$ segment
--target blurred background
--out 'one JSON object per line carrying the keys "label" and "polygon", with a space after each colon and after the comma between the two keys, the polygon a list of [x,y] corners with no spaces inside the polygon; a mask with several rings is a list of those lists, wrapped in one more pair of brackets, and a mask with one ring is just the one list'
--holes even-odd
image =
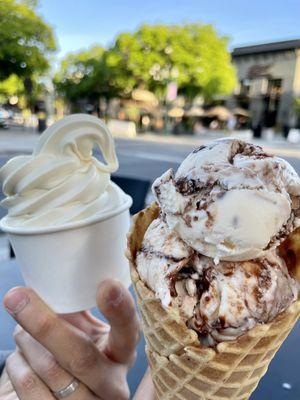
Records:
{"label": "blurred background", "polygon": [[[268,151],[286,157],[300,173],[300,33],[298,19],[300,12],[300,0],[277,2],[270,0],[254,0],[248,4],[232,0],[229,5],[221,0],[207,2],[192,0],[182,2],[153,0],[149,3],[136,0],[105,2],[94,0],[0,0],[0,167],[12,156],[32,152],[41,132],[48,126],[65,115],[76,112],[92,114],[105,120],[115,138],[120,167],[113,179],[134,198],[133,213],[152,201],[150,186],[154,179],[170,167],[176,169],[185,156],[195,147],[216,138],[232,136],[262,144]],[[7,239],[0,233],[0,259],[8,254]],[[0,218],[6,211],[0,208]]]}
{"label": "blurred background", "polygon": [[[44,129],[65,115],[76,112],[92,114],[105,120],[114,136],[120,167],[112,179],[133,197],[132,214],[153,200],[150,188],[154,179],[170,168],[176,169],[183,159],[193,148],[216,138],[233,136],[263,145],[268,152],[285,157],[300,174],[300,0],[255,0],[249,1],[153,0],[149,1],[127,0],[104,1],[94,0],[0,0],[0,168],[10,157],[20,154],[30,154]],[[251,399],[296,400],[300,399],[299,361],[299,324],[271,364],[270,370]],[[11,286],[22,283],[13,253],[4,234],[0,232],[0,298]],[[0,349],[11,349],[14,345],[12,339],[13,322],[0,306],[1,333]],[[130,388],[136,387],[147,364],[144,356],[129,374]],[[143,353],[144,342],[140,343],[139,354]],[[7,212],[0,207],[0,218]],[[0,189],[0,200],[4,197]]]}
{"label": "blurred background", "polygon": [[246,136],[271,140],[281,138],[297,143],[300,139],[300,34],[297,21],[300,11],[300,3],[296,0],[288,0],[284,2],[254,1],[246,5],[236,0],[230,2],[230,6],[219,0],[205,2],[193,0],[181,2],[153,0],[150,5],[135,0],[104,3],[96,0],[61,1],[43,0],[0,0],[0,125],[2,129],[42,131],[54,121],[71,112],[81,112],[93,114],[105,119],[116,136],[134,137],[143,134],[186,136],[199,137],[212,134],[231,134],[237,132]]}
{"label": "blurred background", "polygon": [[[104,119],[115,137],[120,169],[112,178],[134,198],[133,213],[152,201],[150,186],[154,179],[170,167],[176,169],[185,156],[195,147],[216,138],[232,136],[262,144],[268,152],[285,156],[300,173],[300,32],[298,20],[300,13],[300,0],[277,2],[270,0],[254,0],[246,4],[237,0],[231,0],[230,5],[220,0],[208,2],[193,0],[182,2],[154,0],[148,3],[135,0],[104,2],[96,0],[0,0],[0,168],[11,156],[32,152],[41,132],[48,126],[65,115],[76,112],[92,114]],[[7,256],[7,245],[1,247],[1,240],[7,241],[0,233],[0,259],[2,249]],[[6,211],[1,208],[0,218]]]}

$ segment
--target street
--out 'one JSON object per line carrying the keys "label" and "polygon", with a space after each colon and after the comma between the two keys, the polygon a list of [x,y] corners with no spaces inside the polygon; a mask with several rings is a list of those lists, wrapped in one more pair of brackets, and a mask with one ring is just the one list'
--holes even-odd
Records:
{"label": "street", "polygon": [[[119,161],[120,167],[116,174],[118,176],[152,181],[159,176],[165,171],[170,168],[176,169],[180,163],[189,153],[192,149],[220,136],[213,133],[202,137],[184,136],[162,136],[151,134],[143,134],[134,139],[115,138],[116,148]],[[20,154],[30,154],[40,136],[34,131],[18,129],[19,130],[0,130],[0,166],[4,164],[10,157]],[[280,140],[271,141],[255,141],[269,152],[283,157],[291,163],[300,175],[300,146]]]}
{"label": "street", "polygon": [[[175,168],[193,148],[210,141],[211,137],[196,138],[192,137],[179,137],[157,136],[148,134],[140,136],[135,139],[116,139],[116,146],[120,167],[117,176],[142,179],[152,181],[170,167]],[[294,366],[298,363],[298,354],[294,351],[299,335],[299,329],[295,328],[270,366],[269,372],[263,380],[255,393],[251,398],[256,399],[286,399],[295,400],[299,390],[297,371]],[[39,137],[35,132],[25,131],[0,131],[0,167],[11,157],[18,154],[30,153]],[[286,158],[296,169],[300,174],[300,147],[279,140],[271,142],[258,142],[270,152],[277,154]],[[1,265],[9,265],[9,270],[16,274],[18,270],[7,263],[9,256],[8,240],[4,235],[0,235],[0,257]],[[132,370],[131,376],[137,377],[137,370]],[[9,328],[4,337],[12,335]],[[9,289],[2,285],[3,293]],[[282,365],[287,367],[282,371]]]}
{"label": "street", "polygon": [[[194,148],[210,141],[210,138],[193,139],[185,137],[181,139],[181,144],[177,138],[167,137],[158,137],[156,138],[147,136],[136,139],[117,139],[116,144],[117,152],[120,164],[120,168],[117,174],[121,176],[145,179],[152,181],[168,169],[172,168],[176,169],[181,162]],[[300,175],[300,149],[292,148],[292,144],[280,143],[273,144],[256,142],[264,146],[269,152],[283,157],[292,164]]]}

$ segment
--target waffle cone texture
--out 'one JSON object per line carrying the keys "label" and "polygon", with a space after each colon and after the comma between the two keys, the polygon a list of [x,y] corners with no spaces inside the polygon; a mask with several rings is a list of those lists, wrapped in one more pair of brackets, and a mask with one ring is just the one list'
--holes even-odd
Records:
{"label": "waffle cone texture", "polygon": [[[128,235],[128,245],[127,256],[130,262],[131,275],[142,319],[142,324],[146,342],[146,351],[158,400],[248,400],[255,389],[277,351],[294,326],[300,314],[300,300],[296,301],[284,312],[279,315],[271,323],[259,325],[233,341],[219,343],[215,349],[203,347],[199,341],[196,332],[188,328],[185,323],[174,308],[164,309],[152,290],[148,288],[141,280],[137,271],[135,261],[137,253],[141,246],[145,232],[150,224],[159,215],[159,207],[155,204],[135,215],[131,230]],[[298,244],[300,253],[300,232]]]}

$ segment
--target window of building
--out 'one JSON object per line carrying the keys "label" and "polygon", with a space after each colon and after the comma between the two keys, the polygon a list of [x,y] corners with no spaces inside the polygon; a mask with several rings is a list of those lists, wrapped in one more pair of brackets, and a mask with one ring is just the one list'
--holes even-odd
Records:
{"label": "window of building", "polygon": [[268,88],[267,92],[270,97],[279,97],[282,93],[282,79],[269,79],[268,82]]}

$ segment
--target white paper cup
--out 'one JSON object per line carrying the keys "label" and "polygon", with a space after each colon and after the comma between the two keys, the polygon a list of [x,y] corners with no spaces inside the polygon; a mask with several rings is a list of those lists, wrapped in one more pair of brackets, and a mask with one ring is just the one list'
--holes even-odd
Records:
{"label": "white paper cup", "polygon": [[129,209],[132,203],[132,199],[126,195],[126,201],[119,209],[101,218],[90,218],[84,221],[70,223],[61,227],[33,228],[11,227],[6,224],[6,217],[0,221],[0,228],[7,233],[13,248],[24,279],[27,285],[33,288],[50,307],[57,313],[70,313],[89,309],[96,305],[96,293],[98,285],[105,279],[111,278],[120,280],[127,288],[130,283],[129,269],[127,260],[124,255],[126,246],[126,234],[129,230],[130,220]]}

